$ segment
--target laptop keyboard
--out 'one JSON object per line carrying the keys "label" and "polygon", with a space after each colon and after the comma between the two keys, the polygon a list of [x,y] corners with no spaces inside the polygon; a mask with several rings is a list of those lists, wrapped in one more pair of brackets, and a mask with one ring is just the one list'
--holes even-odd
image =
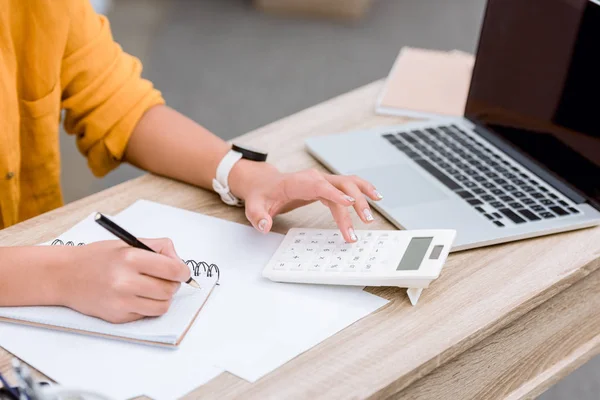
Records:
{"label": "laptop keyboard", "polygon": [[454,125],[385,134],[382,136],[387,140],[479,212],[486,219],[498,227],[504,227],[513,224],[522,224],[572,215],[580,212],[574,203],[555,192],[549,187],[518,164],[511,162],[509,158],[485,143],[473,137]]}

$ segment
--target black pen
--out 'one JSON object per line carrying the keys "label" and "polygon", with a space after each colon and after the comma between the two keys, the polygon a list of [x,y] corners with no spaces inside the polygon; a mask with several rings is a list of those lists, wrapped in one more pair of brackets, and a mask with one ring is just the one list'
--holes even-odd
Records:
{"label": "black pen", "polygon": [[[155,253],[157,253],[147,246],[134,236],[118,225],[100,213],[96,213],[94,218],[97,223],[104,228],[127,244],[135,248],[149,251]],[[190,277],[186,283],[189,284],[193,282],[193,279]]]}

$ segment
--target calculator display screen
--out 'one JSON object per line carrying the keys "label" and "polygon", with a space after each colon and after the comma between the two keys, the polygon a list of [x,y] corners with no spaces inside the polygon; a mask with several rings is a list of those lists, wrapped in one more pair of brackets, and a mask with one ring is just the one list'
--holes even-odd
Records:
{"label": "calculator display screen", "polygon": [[398,271],[405,270],[417,270],[420,266],[423,259],[424,259],[428,249],[434,237],[413,237],[410,242],[396,270]]}

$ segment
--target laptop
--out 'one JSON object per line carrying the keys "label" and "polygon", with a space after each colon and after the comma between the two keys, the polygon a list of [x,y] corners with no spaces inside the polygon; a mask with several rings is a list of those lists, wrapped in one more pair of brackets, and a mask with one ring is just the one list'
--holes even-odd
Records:
{"label": "laptop", "polygon": [[600,42],[600,3],[589,0],[489,0],[481,32],[464,118],[445,118],[307,139],[306,149],[330,170],[342,174],[355,174],[372,182],[385,198],[372,205],[398,227],[408,229],[450,228],[458,230],[454,251],[594,226],[600,223],[600,75],[600,57],[595,56]]}

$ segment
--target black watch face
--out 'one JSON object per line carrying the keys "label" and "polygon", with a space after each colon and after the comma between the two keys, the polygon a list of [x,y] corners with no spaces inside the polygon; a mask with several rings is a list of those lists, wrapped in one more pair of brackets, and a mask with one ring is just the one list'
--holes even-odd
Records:
{"label": "black watch face", "polygon": [[232,150],[236,151],[242,154],[242,158],[254,161],[262,162],[266,161],[268,154],[251,148],[247,146],[243,147],[234,144],[232,146]]}

